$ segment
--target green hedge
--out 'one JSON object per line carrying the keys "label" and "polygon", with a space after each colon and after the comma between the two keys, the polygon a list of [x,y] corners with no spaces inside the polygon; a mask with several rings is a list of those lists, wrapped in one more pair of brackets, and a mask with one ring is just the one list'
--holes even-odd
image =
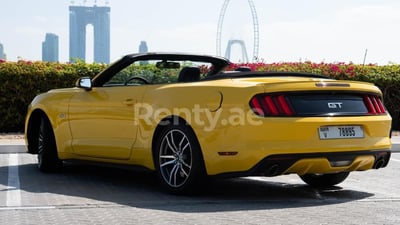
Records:
{"label": "green hedge", "polygon": [[[22,61],[16,62],[10,62],[0,61],[0,133],[11,132],[23,132],[25,115],[28,105],[37,94],[56,88],[72,87],[78,77],[87,76],[92,77],[107,66],[103,64],[87,64],[80,62],[73,64]],[[384,94],[384,100],[385,104],[393,118],[394,129],[399,130],[400,126],[398,119],[400,110],[400,65],[387,65],[383,66],[373,65],[360,65],[340,63],[319,63],[305,62],[303,63],[276,63],[268,64],[264,63],[238,64],[232,64],[227,70],[232,70],[239,66],[249,66],[252,70],[263,71],[277,71],[308,72],[322,74],[332,78],[341,79],[363,81],[374,83],[381,89]]]}
{"label": "green hedge", "polygon": [[0,133],[11,132],[23,132],[24,126],[25,115],[29,104],[37,94],[56,88],[70,87],[73,86],[77,78],[83,76],[93,76],[103,69],[106,65],[98,64],[85,64],[81,62],[74,64],[67,64],[40,62],[20,61],[18,62],[0,62]]}

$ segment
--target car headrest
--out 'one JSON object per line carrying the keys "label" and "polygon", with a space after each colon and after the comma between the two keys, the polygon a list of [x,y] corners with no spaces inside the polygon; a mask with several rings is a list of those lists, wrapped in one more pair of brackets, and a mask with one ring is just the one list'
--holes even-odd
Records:
{"label": "car headrest", "polygon": [[191,82],[200,80],[200,69],[197,67],[183,67],[179,74],[178,78],[178,82]]}

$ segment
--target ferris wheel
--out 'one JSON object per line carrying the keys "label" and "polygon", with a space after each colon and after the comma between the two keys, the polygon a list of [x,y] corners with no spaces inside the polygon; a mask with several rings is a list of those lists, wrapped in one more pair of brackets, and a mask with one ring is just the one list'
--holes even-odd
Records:
{"label": "ferris wheel", "polygon": [[[253,51],[252,60],[254,60],[258,59],[259,43],[259,28],[258,19],[254,3],[252,0],[248,0],[248,3],[251,11],[253,24],[253,43],[254,43],[253,47]],[[225,14],[228,6],[230,2],[230,0],[225,0],[222,7],[219,17],[218,24],[217,32],[216,45],[216,52],[218,56],[222,56],[221,51],[221,43],[223,26]],[[245,51],[245,48],[242,48],[242,51]],[[230,43],[234,43],[236,42],[232,42]]]}

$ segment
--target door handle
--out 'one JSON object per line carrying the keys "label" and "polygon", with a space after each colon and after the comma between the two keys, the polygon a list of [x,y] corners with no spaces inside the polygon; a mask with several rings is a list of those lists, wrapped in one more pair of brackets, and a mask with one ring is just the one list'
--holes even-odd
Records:
{"label": "door handle", "polygon": [[135,102],[135,100],[133,99],[127,99],[123,101],[123,105],[124,104],[128,106],[132,106]]}

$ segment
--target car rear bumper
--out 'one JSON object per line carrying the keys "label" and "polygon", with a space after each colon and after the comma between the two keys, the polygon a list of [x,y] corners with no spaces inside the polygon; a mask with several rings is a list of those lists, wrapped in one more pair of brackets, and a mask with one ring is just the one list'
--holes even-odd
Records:
{"label": "car rear bumper", "polygon": [[[262,119],[262,124],[258,126],[231,126],[221,127],[211,132],[196,132],[200,143],[208,175],[214,175],[234,172],[249,171],[262,161],[271,157],[282,156],[290,156],[293,160],[298,161],[297,156],[322,155],[322,157],[336,155],[350,155],[356,152],[361,156],[368,155],[375,151],[384,151],[389,152],[391,148],[390,129],[391,131],[391,119],[389,115],[383,116],[357,117],[321,117],[299,118],[272,118]],[[318,157],[311,157],[313,160],[309,162],[304,160],[294,165],[291,160],[290,166],[282,167],[286,169],[279,174],[296,172],[296,173],[319,172],[324,173],[345,170],[364,170],[369,168],[373,168],[374,160],[367,157],[357,160],[362,164],[368,164],[360,167],[353,165],[347,168],[333,168],[327,167],[330,163],[323,159],[317,160]],[[319,136],[318,129],[325,126],[341,126],[343,125],[357,125],[363,127],[364,133],[362,138],[342,139],[332,139],[324,140]],[[308,167],[310,163],[315,164],[311,169],[300,172],[299,167]]]}
{"label": "car rear bumper", "polygon": [[387,166],[390,159],[391,154],[390,150],[374,150],[372,151],[337,152],[331,153],[317,153],[295,154],[288,154],[272,155],[263,159],[253,167],[246,171],[223,173],[216,175],[217,176],[227,177],[256,176],[275,176],[294,173],[301,175],[307,174],[326,173],[333,173],[347,171],[362,171],[372,169],[379,169]]}

